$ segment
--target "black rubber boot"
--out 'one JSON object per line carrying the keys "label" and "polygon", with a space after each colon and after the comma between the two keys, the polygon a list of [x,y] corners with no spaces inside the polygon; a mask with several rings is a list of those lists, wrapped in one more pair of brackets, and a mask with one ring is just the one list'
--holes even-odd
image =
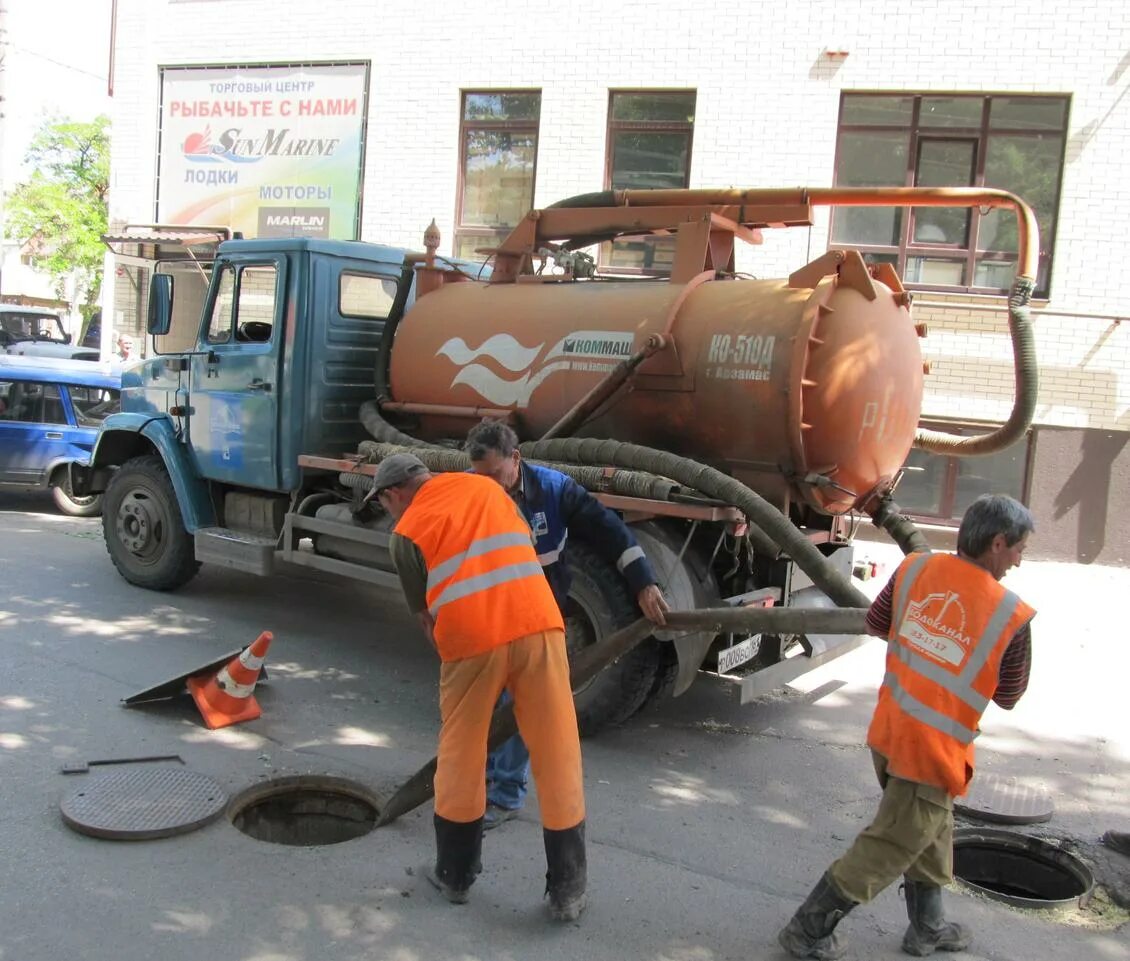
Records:
{"label": "black rubber boot", "polygon": [[464,823],[451,821],[435,814],[434,819],[436,838],[437,856],[434,866],[425,871],[425,875],[447,900],[453,903],[465,903],[468,899],[468,890],[481,870],[481,851],[483,827],[482,819]]}
{"label": "black rubber boot", "polygon": [[586,907],[587,864],[585,842],[585,821],[572,828],[563,830],[542,829],[547,862],[546,893],[549,897],[549,911],[552,918],[559,921],[575,921]]}
{"label": "black rubber boot", "polygon": [[1125,832],[1113,830],[1108,830],[1102,837],[1103,844],[1112,849],[1126,856],[1130,857],[1130,832]]}
{"label": "black rubber boot", "polygon": [[782,947],[794,958],[818,961],[832,961],[841,957],[846,950],[846,946],[834,931],[838,923],[857,904],[839,893],[826,873],[820,880],[785,928],[780,931],[778,940]]}
{"label": "black rubber boot", "polygon": [[910,955],[921,957],[932,955],[936,950],[955,952],[965,950],[973,940],[970,933],[963,925],[945,921],[942,904],[942,890],[939,885],[906,879],[904,883],[908,918],[910,923],[902,943],[903,950]]}

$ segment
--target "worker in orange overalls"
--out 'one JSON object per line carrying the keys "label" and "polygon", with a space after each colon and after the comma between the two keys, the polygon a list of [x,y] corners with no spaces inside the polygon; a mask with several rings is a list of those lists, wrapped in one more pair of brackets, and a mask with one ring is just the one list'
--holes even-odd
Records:
{"label": "worker in orange overalls", "polygon": [[571,691],[562,617],[536,556],[530,528],[507,493],[491,479],[466,473],[432,475],[418,458],[407,453],[390,456],[379,463],[374,480],[375,497],[397,522],[389,547],[409,605],[440,657],[440,729],[435,788],[436,861],[425,869],[426,878],[452,903],[463,903],[479,870],[486,796],[484,776],[488,732],[494,706],[504,688],[511,691],[518,728],[528,747],[539,800],[547,862],[547,890],[551,917],[564,921],[576,920],[586,905],[585,811],[579,738]]}
{"label": "worker in orange overalls", "polygon": [[1034,523],[1027,508],[1005,495],[984,495],[969,507],[958,530],[957,555],[915,554],[906,557],[867,613],[868,632],[888,639],[886,672],[867,738],[883,794],[876,817],[841,858],[833,863],[779,936],[779,942],[795,959],[839,959],[845,949],[834,929],[842,917],[904,875],[909,926],[902,942],[903,951],[916,956],[966,949],[972,940],[964,926],[944,920],[941,887],[952,880],[953,798],[966,794],[974,768],[973,740],[990,699],[1010,710],[1026,690],[1031,662],[1029,624],[1036,611],[998,583],[1008,570],[1019,565]]}

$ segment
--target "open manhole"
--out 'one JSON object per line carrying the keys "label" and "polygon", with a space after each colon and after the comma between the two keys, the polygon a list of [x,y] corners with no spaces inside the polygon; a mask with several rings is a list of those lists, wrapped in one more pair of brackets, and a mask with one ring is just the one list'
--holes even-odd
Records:
{"label": "open manhole", "polygon": [[955,832],[953,849],[954,859],[954,874],[961,882],[991,898],[1022,908],[1068,910],[1086,907],[1094,885],[1094,878],[1088,867],[1076,857],[1043,840],[997,829],[964,829]]}
{"label": "open manhole", "polygon": [[317,846],[345,842],[362,836],[374,829],[379,814],[377,797],[361,784],[336,777],[303,775],[277,779],[256,785],[233,798],[229,806],[229,817],[235,827],[252,838],[267,842],[300,846]]}

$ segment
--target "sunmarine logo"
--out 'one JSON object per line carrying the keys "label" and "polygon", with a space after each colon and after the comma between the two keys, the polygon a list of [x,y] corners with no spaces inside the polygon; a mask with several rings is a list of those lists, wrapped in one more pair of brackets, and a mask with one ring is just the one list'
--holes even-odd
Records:
{"label": "sunmarine logo", "polygon": [[290,128],[268,129],[258,136],[245,135],[241,128],[229,128],[221,132],[213,141],[211,128],[207,127],[202,131],[189,134],[181,146],[186,159],[195,163],[234,163],[238,164],[257,163],[265,157],[326,157],[334,155],[341,142],[341,138],[304,138],[293,134]]}
{"label": "sunmarine logo", "polygon": [[224,140],[228,132],[221,135],[221,143],[213,143],[211,128],[207,126],[203,131],[193,132],[187,136],[182,146],[184,157],[191,162],[213,164],[225,162],[234,163],[258,162],[262,156],[239,156],[232,151],[230,143]]}

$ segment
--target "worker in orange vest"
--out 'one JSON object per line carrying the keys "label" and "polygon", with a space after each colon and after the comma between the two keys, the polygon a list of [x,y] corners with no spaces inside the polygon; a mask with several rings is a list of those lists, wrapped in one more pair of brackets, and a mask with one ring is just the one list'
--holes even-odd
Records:
{"label": "worker in orange vest", "polygon": [[484,776],[488,732],[494,706],[504,688],[511,691],[518,728],[529,749],[543,827],[550,915],[557,920],[574,921],[586,906],[585,810],[579,737],[569,678],[563,620],[535,553],[530,528],[507,493],[493,480],[470,473],[431,474],[417,457],[403,452],[381,460],[374,479],[375,497],[396,521],[389,547],[408,603],[440,657],[440,698],[441,726],[434,783],[437,856],[424,875],[452,903],[463,903],[479,870],[486,796]]}
{"label": "worker in orange vest", "polygon": [[972,938],[962,925],[945,921],[940,889],[952,880],[953,798],[966,794],[974,769],[973,743],[981,717],[990,700],[1010,710],[1026,690],[1031,662],[1029,624],[1036,611],[998,583],[1008,570],[1019,565],[1034,523],[1029,510],[1005,495],[983,495],[968,508],[959,527],[956,555],[913,554],[905,558],[867,613],[868,632],[887,639],[886,673],[867,737],[883,794],[877,815],[841,858],[833,863],[777,938],[794,959],[838,959],[846,949],[834,928],[856,904],[868,902],[903,874],[909,924],[902,943],[903,951],[916,956],[966,949]]}

